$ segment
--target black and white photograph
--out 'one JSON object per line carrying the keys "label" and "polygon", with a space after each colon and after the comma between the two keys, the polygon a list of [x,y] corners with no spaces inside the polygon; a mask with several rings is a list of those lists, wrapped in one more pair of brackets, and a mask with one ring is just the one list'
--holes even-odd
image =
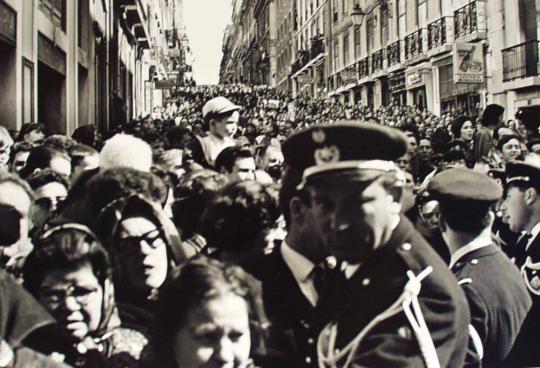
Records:
{"label": "black and white photograph", "polygon": [[540,0],[0,0],[0,368],[540,368]]}

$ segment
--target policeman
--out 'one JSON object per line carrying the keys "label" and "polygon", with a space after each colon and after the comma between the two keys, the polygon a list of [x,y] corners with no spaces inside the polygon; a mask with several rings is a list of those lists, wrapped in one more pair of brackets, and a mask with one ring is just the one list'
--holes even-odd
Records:
{"label": "policeman", "polygon": [[520,270],[524,282],[533,300],[533,305],[525,321],[510,355],[508,367],[521,367],[540,366],[540,349],[538,349],[538,343],[540,336],[540,194],[540,159],[535,155],[526,156],[526,161],[516,161],[508,163],[506,167],[506,197],[501,207],[503,214],[511,230],[522,234],[515,247],[515,263]]}
{"label": "policeman", "polygon": [[256,258],[243,268],[261,281],[265,311],[272,325],[271,330],[270,346],[289,358],[287,367],[293,368],[308,367],[318,367],[316,351],[316,341],[321,328],[323,327],[316,316],[320,315],[317,307],[321,307],[322,300],[327,296],[330,277],[324,279],[320,278],[329,276],[330,270],[325,276],[320,269],[328,254],[315,229],[309,197],[306,190],[297,188],[302,179],[302,172],[295,168],[289,167],[285,171],[279,195],[280,206],[287,225],[287,235],[284,241],[276,245],[272,250]]}
{"label": "policeman", "polygon": [[435,176],[428,187],[430,194],[439,201],[440,214],[439,225],[445,241],[449,248],[451,255],[450,268],[463,288],[469,304],[471,315],[471,339],[477,354],[468,355],[468,366],[474,366],[476,357],[481,359],[483,367],[501,367],[512,347],[532,303],[518,270],[510,260],[492,240],[491,231],[494,215],[490,209],[502,196],[502,188],[497,182],[486,175],[466,168],[455,168],[444,171]]}
{"label": "policeman", "polygon": [[303,168],[303,187],[309,191],[313,215],[317,230],[329,252],[345,264],[344,275],[346,279],[340,293],[334,300],[336,305],[330,320],[319,335],[317,350],[320,367],[369,367],[459,367],[463,365],[467,349],[470,315],[464,294],[445,264],[405,217],[400,215],[400,202],[403,183],[397,179],[395,160],[405,154],[407,148],[406,137],[396,129],[356,122],[342,122],[331,125],[314,126],[292,136],[282,146],[290,165]]}

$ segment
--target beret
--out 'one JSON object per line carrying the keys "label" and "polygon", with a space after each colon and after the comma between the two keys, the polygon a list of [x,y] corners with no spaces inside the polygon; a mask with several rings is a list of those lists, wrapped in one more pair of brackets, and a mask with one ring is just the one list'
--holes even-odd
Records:
{"label": "beret", "polygon": [[394,168],[393,161],[405,154],[408,148],[406,136],[399,130],[379,125],[362,123],[357,121],[344,121],[331,124],[315,125],[291,136],[283,143],[282,148],[285,159],[285,163],[289,166],[304,170],[304,177],[336,170],[373,170],[388,171]]}
{"label": "beret", "polygon": [[495,180],[484,174],[470,169],[458,167],[446,170],[436,175],[431,181],[427,189],[433,197],[438,200],[449,201],[460,201],[483,202],[488,203],[495,202],[501,198],[503,193],[501,186]]}

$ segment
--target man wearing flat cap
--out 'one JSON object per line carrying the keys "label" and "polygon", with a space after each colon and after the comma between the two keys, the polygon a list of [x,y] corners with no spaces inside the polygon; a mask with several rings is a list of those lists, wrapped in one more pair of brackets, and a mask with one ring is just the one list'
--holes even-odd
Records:
{"label": "man wearing flat cap", "polygon": [[313,217],[317,230],[329,252],[344,264],[344,279],[335,298],[336,306],[330,320],[319,335],[317,348],[320,367],[462,367],[466,354],[470,316],[465,296],[446,265],[406,218],[400,215],[401,209],[400,202],[403,184],[396,176],[397,169],[393,161],[402,156],[407,150],[406,137],[396,129],[356,122],[345,122],[329,125],[314,126],[291,137],[282,145],[287,165],[304,169],[302,186],[309,191]]}
{"label": "man wearing flat cap", "polygon": [[439,202],[440,214],[439,224],[444,239],[451,253],[450,268],[457,278],[464,291],[468,301],[471,314],[471,350],[467,357],[467,367],[475,366],[480,358],[482,367],[501,367],[512,347],[531,306],[531,299],[516,267],[492,240],[491,229],[494,218],[491,208],[502,196],[502,187],[493,179],[481,173],[465,168],[455,168],[444,171],[433,178],[428,188],[430,195]]}
{"label": "man wearing flat cap", "polygon": [[540,350],[538,346],[540,339],[540,196],[540,161],[536,155],[529,155],[525,161],[517,161],[509,162],[506,167],[506,196],[501,208],[503,212],[503,217],[507,222],[511,230],[517,233],[521,233],[521,237],[518,241],[513,252],[516,256],[514,262],[520,270],[522,278],[533,300],[533,305],[523,325],[510,356],[508,367],[523,367],[540,366]]}

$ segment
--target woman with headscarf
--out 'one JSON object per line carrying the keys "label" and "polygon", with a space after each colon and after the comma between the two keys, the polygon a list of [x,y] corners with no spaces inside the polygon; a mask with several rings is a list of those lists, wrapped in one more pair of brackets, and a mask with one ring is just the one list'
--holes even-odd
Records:
{"label": "woman with headscarf", "polygon": [[33,340],[34,346],[45,353],[61,355],[68,364],[78,367],[136,367],[141,352],[148,341],[143,334],[122,326],[116,305],[112,280],[112,271],[108,255],[95,236],[88,228],[79,224],[69,223],[53,227],[42,234],[35,248],[26,260],[23,271],[25,288],[57,319],[54,328],[43,331],[42,335]]}
{"label": "woman with headscarf", "polygon": [[114,281],[120,313],[123,322],[147,335],[152,325],[155,313],[155,304],[160,290],[173,267],[188,258],[182,247],[180,236],[176,228],[172,222],[160,208],[139,195],[132,195],[113,202],[100,213],[95,228],[111,255],[114,267]]}

